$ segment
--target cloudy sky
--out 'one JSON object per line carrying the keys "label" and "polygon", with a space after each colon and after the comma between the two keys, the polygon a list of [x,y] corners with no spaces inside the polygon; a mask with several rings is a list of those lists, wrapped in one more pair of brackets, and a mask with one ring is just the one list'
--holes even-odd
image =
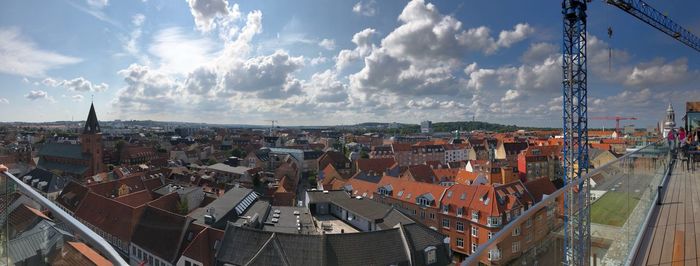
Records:
{"label": "cloudy sky", "polygon": [[[84,120],[92,98],[101,120],[136,119],[222,123],[266,124],[265,119],[278,119],[282,125],[313,125],[348,124],[368,121],[399,122],[477,120],[510,124],[557,127],[561,125],[561,12],[558,0],[519,1],[427,1],[369,0],[333,1],[309,0],[284,1],[168,0],[60,0],[54,1],[20,0],[2,3],[0,16],[0,121]],[[589,6],[589,109],[592,116],[611,115],[638,116],[638,127],[649,126],[662,117],[667,104],[671,101],[681,114],[686,99],[700,100],[698,53],[600,0]],[[657,8],[694,32],[700,32],[700,1],[651,1]],[[614,122],[591,121],[591,127],[612,126]],[[607,36],[607,27],[613,27],[612,39]]]}

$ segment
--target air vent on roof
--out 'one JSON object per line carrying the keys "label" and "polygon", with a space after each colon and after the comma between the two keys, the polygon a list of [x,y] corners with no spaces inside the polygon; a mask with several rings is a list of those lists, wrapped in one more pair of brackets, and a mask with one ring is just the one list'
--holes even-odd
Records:
{"label": "air vent on roof", "polygon": [[277,218],[272,218],[271,221],[273,223],[278,223],[279,221],[279,219]]}
{"label": "air vent on roof", "polygon": [[297,216],[301,214],[300,213],[299,211],[294,211],[293,214]]}
{"label": "air vent on roof", "polygon": [[282,212],[278,209],[275,209],[273,212],[276,214],[280,214]]}

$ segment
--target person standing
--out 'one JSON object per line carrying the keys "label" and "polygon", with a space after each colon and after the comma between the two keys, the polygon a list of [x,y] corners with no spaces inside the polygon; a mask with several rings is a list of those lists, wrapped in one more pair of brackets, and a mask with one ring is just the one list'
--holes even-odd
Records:
{"label": "person standing", "polygon": [[683,147],[685,144],[686,136],[686,132],[684,128],[682,127],[680,128],[679,129],[678,139],[679,141],[679,147]]}
{"label": "person standing", "polygon": [[674,145],[675,135],[675,130],[673,129],[671,129],[668,133],[667,139],[669,147],[672,149],[676,148],[675,147]]}

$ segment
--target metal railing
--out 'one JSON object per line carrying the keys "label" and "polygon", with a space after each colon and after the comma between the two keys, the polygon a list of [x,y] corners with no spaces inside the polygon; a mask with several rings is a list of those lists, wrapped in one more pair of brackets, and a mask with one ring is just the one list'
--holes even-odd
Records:
{"label": "metal railing", "polygon": [[[592,220],[592,239],[619,236],[618,239],[605,239],[604,244],[608,248],[596,246],[593,252],[591,245],[588,248],[591,259],[596,261],[598,265],[616,265],[629,264],[639,244],[640,238],[659,193],[658,189],[665,179],[671,164],[669,148],[665,141],[657,141],[597,167],[581,178],[571,182],[547,196],[501,228],[487,243],[479,245],[476,251],[464,260],[461,265],[477,265],[480,261],[487,260],[490,250],[499,250],[500,259],[499,264],[515,264],[530,265],[536,262],[541,265],[560,264],[564,255],[562,242],[563,236],[563,215],[567,214],[559,206],[566,192],[576,188],[585,181],[598,180],[592,194],[599,194],[596,200],[603,199],[607,193],[614,197],[622,196],[620,212],[626,212],[628,216],[621,216],[616,220],[607,224],[599,224],[597,220]],[[526,222],[532,223],[535,217],[554,207],[557,215],[546,216],[550,226],[545,228],[544,236],[537,239],[537,232],[527,232],[527,230],[536,231],[534,227],[522,228]],[[518,239],[518,251],[510,246],[500,248],[499,245],[516,241],[512,233],[518,227],[522,234],[530,233],[536,236],[527,243],[522,243],[522,237]],[[592,200],[591,206],[595,207],[595,201]],[[504,251],[511,254],[504,257]],[[602,257],[596,256],[602,253]],[[590,265],[596,265],[591,261]]]}
{"label": "metal railing", "polygon": [[[57,218],[62,222],[60,226],[72,231],[75,237],[88,244],[92,247],[96,249],[114,265],[129,265],[108,242],[93,231],[56,205],[20,179],[8,172],[0,173],[0,179],[3,176],[7,178],[4,182],[8,185],[13,183],[20,194],[27,197],[48,210],[53,217]],[[2,245],[9,250],[9,238],[7,236],[2,240],[7,242]],[[4,212],[5,218],[10,216],[9,210],[5,209]],[[6,207],[9,208],[8,198],[2,200],[6,203]],[[6,189],[5,198],[9,195]],[[8,230],[7,227],[3,229]],[[9,221],[5,221],[9,224]],[[7,231],[3,233],[7,234]]]}

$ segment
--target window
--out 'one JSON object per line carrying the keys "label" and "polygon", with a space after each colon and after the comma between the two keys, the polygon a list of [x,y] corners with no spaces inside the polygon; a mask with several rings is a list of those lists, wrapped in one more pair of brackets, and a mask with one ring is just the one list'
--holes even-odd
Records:
{"label": "window", "polygon": [[519,252],[520,250],[520,248],[519,241],[516,241],[512,243],[512,252],[515,253]]}
{"label": "window", "polygon": [[476,226],[472,226],[471,229],[471,235],[475,237],[478,237],[478,228]]}
{"label": "window", "polygon": [[472,243],[472,245],[471,252],[474,253],[475,253],[478,247],[479,246],[475,243]]}
{"label": "window", "polygon": [[428,246],[424,251],[425,252],[426,260],[426,264],[429,265],[437,262],[436,251],[436,247],[432,246]]}
{"label": "window", "polygon": [[448,213],[449,209],[449,204],[445,204],[442,206],[442,210],[444,213]]}
{"label": "window", "polygon": [[435,220],[436,218],[435,213],[429,213],[429,217],[431,220]]}
{"label": "window", "polygon": [[493,236],[493,232],[490,232],[489,230],[488,235],[488,239],[491,239]]}
{"label": "window", "polygon": [[487,225],[492,226],[499,226],[501,223],[501,217],[497,216],[491,216],[493,217],[488,217],[487,224]]}
{"label": "window", "polygon": [[532,226],[532,218],[528,218],[525,223],[525,227],[528,228]]}
{"label": "window", "polygon": [[450,223],[449,219],[445,218],[444,217],[442,221],[442,225],[444,228],[448,228],[450,227]]}
{"label": "window", "polygon": [[185,261],[185,266],[192,266],[192,263],[190,261],[186,260]]}
{"label": "window", "polygon": [[[431,205],[429,200],[427,198],[421,197],[419,198],[417,198],[417,203],[420,205],[425,206],[429,206]],[[410,193],[409,196],[410,198]]]}
{"label": "window", "polygon": [[134,246],[132,246],[132,253],[134,254],[138,253],[136,251],[136,247]]}
{"label": "window", "polygon": [[137,251],[137,258],[142,259],[143,259],[142,254],[142,252],[139,248]]}
{"label": "window", "polygon": [[420,218],[423,219],[425,219],[425,211],[423,210],[421,210],[420,214]]}
{"label": "window", "polygon": [[450,198],[451,198],[452,194],[452,191],[448,191],[447,193],[447,197]]}
{"label": "window", "polygon": [[456,213],[457,211],[457,216],[460,217],[462,217],[464,208],[463,207],[459,207],[458,209],[457,207]]}
{"label": "window", "polygon": [[488,259],[491,261],[495,261],[500,260],[500,255],[501,257],[500,250],[496,249],[493,249],[489,251],[488,255]]}
{"label": "window", "polygon": [[479,211],[475,211],[477,210],[473,211],[472,212],[472,220],[474,221],[478,221],[479,217]]}
{"label": "window", "polygon": [[464,247],[464,242],[463,238],[458,238],[460,237],[456,238],[456,243],[457,247],[462,248]]}
{"label": "window", "polygon": [[532,239],[532,233],[529,232],[525,234],[525,241],[529,243]]}
{"label": "window", "polygon": [[417,213],[417,212],[414,208],[412,211],[412,215],[414,215],[414,217]]}
{"label": "window", "polygon": [[461,221],[456,221],[456,230],[460,232],[463,232],[464,230],[464,223]]}
{"label": "window", "polygon": [[516,226],[512,232],[512,236],[519,236],[520,234],[520,226],[517,226],[517,228]]}

